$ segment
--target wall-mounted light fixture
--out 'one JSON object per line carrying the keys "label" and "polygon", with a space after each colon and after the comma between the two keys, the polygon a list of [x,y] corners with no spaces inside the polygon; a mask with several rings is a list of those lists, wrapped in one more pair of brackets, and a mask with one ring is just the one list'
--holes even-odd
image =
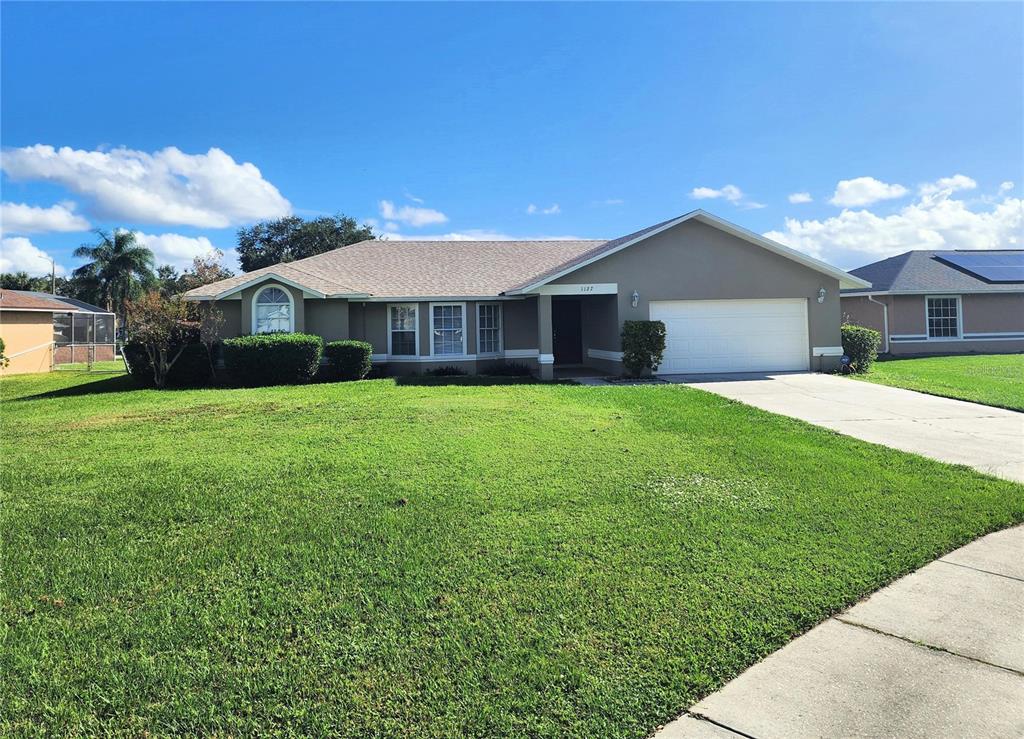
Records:
{"label": "wall-mounted light fixture", "polygon": [[826,293],[826,288],[820,288],[818,292],[817,303],[823,303],[825,299]]}
{"label": "wall-mounted light fixture", "polygon": [[631,299],[632,307],[634,308],[638,307],[640,296],[638,292],[635,289],[632,294]]}

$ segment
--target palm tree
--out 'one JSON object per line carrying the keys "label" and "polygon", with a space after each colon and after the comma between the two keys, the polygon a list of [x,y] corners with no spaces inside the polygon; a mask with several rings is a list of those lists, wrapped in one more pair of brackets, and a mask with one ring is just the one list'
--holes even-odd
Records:
{"label": "palm tree", "polygon": [[74,253],[75,257],[86,258],[91,261],[73,271],[74,277],[86,283],[94,284],[107,309],[123,316],[125,301],[138,295],[145,288],[152,285],[155,279],[153,272],[154,256],[151,250],[137,242],[135,234],[129,231],[116,229],[111,233],[97,229],[98,243],[81,245]]}

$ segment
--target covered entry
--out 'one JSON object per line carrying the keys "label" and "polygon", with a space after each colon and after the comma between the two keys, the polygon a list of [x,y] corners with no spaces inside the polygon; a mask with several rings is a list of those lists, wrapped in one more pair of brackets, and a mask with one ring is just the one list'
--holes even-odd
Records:
{"label": "covered entry", "polygon": [[657,374],[781,371],[808,371],[810,354],[808,334],[807,300],[801,299],[654,301],[650,303],[650,319],[664,322],[667,334],[664,359]]}

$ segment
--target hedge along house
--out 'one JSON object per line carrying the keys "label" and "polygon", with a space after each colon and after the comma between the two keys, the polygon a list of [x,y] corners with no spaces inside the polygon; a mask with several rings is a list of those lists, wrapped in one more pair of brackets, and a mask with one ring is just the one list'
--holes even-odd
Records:
{"label": "hedge along house", "polygon": [[871,282],[873,287],[844,290],[841,299],[844,320],[877,329],[882,335],[880,351],[894,355],[981,353],[1007,353],[1024,351],[1024,250],[922,250],[908,252],[853,270],[853,274]]}
{"label": "hedge along house", "polygon": [[397,375],[453,365],[472,373],[497,363],[526,362],[543,378],[553,377],[555,368],[590,367],[610,373],[622,373],[621,327],[625,320],[662,319],[667,327],[667,349],[659,374],[832,369],[841,357],[839,288],[867,286],[868,282],[699,210],[611,241],[365,241],[308,258],[265,268],[188,291],[185,299],[215,304],[225,314],[223,337],[270,331],[297,331],[321,335],[325,340],[358,339],[372,343],[375,361]]}
{"label": "hedge along house", "polygon": [[3,371],[7,374],[51,371],[54,364],[109,360],[114,359],[114,315],[97,307],[71,298],[30,291],[2,290],[0,294],[0,337],[6,342],[5,354],[11,358],[10,365]]}

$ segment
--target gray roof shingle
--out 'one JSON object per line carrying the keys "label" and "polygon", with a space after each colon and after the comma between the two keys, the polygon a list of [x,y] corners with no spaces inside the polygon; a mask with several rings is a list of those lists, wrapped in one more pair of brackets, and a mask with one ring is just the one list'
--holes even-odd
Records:
{"label": "gray roof shingle", "polygon": [[[907,252],[849,271],[854,275],[872,283],[872,288],[842,290],[843,294],[890,292],[920,293],[925,292],[1018,292],[1024,290],[1024,282],[1010,283],[992,283],[957,268],[941,259],[941,255],[961,253],[968,250],[920,250]],[[1000,250],[1007,254],[1024,254],[1023,250]]]}

